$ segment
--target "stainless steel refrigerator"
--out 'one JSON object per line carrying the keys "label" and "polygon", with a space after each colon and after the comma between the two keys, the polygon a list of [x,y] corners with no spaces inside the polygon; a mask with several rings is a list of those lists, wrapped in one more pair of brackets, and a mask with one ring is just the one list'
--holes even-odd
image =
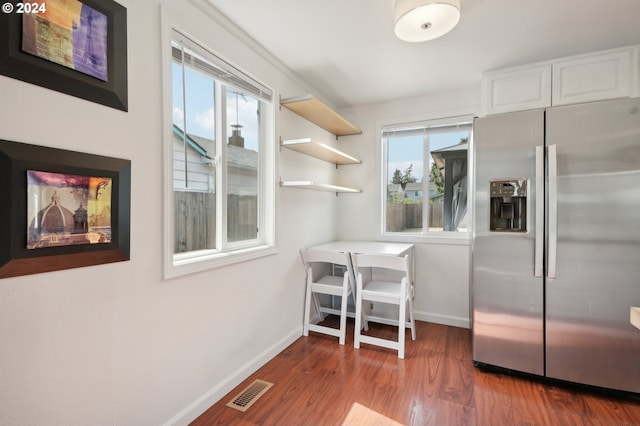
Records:
{"label": "stainless steel refrigerator", "polygon": [[630,306],[640,306],[640,99],[622,99],[527,111],[477,118],[474,124],[475,163],[474,219],[472,252],[472,327],[474,363],[603,388],[640,393],[640,331],[630,324]]}

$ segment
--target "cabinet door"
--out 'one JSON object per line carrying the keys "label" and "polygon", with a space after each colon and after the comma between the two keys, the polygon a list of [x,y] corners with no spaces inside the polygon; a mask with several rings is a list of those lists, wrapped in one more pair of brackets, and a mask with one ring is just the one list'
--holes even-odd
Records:
{"label": "cabinet door", "polygon": [[578,58],[556,61],[553,65],[553,87],[552,102],[554,106],[626,97],[630,96],[630,62],[631,50],[621,50],[615,52],[586,55]]}
{"label": "cabinet door", "polygon": [[537,66],[530,66],[500,71],[488,72],[483,75],[483,115],[488,115],[525,110],[543,108],[551,106],[551,64],[545,64]]}

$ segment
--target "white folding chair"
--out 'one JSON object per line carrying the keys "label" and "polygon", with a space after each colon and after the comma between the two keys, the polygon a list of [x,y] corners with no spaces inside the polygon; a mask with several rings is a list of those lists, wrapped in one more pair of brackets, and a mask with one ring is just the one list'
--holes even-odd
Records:
{"label": "white folding chair", "polygon": [[[397,350],[399,358],[404,358],[405,346],[405,327],[411,329],[412,340],[416,340],[415,324],[413,312],[412,287],[408,256],[400,257],[387,255],[365,254],[355,254],[354,259],[354,268],[357,274],[355,328],[354,347],[359,349],[361,342]],[[362,317],[365,302],[377,302],[398,305],[398,319],[380,317],[372,315],[365,316],[369,322],[375,322],[398,326],[398,340],[394,341],[368,335],[362,334],[359,321]],[[366,275],[372,277],[365,282],[363,278],[363,268],[375,268],[375,272],[371,272]],[[376,274],[383,275],[384,272],[384,278],[378,279]],[[397,281],[394,277],[388,278],[392,275],[398,275]]]}
{"label": "white folding chair", "polygon": [[[306,293],[304,309],[303,335],[308,336],[310,330],[317,332],[339,337],[339,344],[344,345],[346,337],[346,324],[348,300],[349,296],[354,294],[353,271],[348,253],[333,252],[313,250],[303,250],[301,252],[306,272]],[[340,316],[340,322],[339,329],[320,325],[311,322],[311,315],[312,303],[320,321],[324,321],[324,314],[334,314]],[[341,296],[340,309],[335,309],[332,304],[328,306],[322,304],[318,295]]]}

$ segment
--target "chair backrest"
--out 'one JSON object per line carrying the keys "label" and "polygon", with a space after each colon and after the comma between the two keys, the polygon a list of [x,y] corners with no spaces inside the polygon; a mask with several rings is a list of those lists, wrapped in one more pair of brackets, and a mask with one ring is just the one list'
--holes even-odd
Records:
{"label": "chair backrest", "polygon": [[409,267],[409,259],[407,254],[403,257],[389,255],[375,254],[355,254],[354,267],[356,271],[360,268],[370,267],[387,269],[404,272],[408,282],[412,282],[409,277],[410,272]]}
{"label": "chair backrest", "polygon": [[311,263],[328,263],[345,267],[350,276],[352,276],[352,266],[349,258],[349,254],[344,252],[336,252],[304,249],[301,252],[302,259],[306,269],[311,268]]}

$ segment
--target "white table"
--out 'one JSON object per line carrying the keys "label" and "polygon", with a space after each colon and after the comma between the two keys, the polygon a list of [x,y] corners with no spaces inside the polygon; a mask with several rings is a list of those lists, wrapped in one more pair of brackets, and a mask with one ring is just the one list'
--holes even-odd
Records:
{"label": "white table", "polygon": [[347,252],[359,254],[378,254],[398,256],[409,255],[410,268],[412,275],[411,279],[413,280],[415,270],[414,261],[414,244],[404,243],[377,242],[371,241],[359,241],[340,240],[309,247],[308,249],[316,250],[342,252]]}
{"label": "white table", "polygon": [[406,255],[413,256],[414,245],[406,243],[372,242],[374,241],[357,241],[340,240],[314,246],[308,248],[310,249],[327,251],[348,252],[363,254],[382,254],[398,256],[402,256]]}
{"label": "white table", "polygon": [[[408,278],[413,285],[415,273],[414,250],[414,244],[404,243],[377,242],[371,241],[359,241],[339,240],[310,247],[307,249],[314,250],[341,252],[345,252],[359,254],[378,254],[398,256],[400,257],[408,255],[410,264],[411,277]],[[355,283],[356,276],[352,276],[353,283]],[[350,311],[349,316],[353,317],[353,313]],[[367,314],[362,314],[366,318]],[[357,273],[354,269],[354,275]]]}

